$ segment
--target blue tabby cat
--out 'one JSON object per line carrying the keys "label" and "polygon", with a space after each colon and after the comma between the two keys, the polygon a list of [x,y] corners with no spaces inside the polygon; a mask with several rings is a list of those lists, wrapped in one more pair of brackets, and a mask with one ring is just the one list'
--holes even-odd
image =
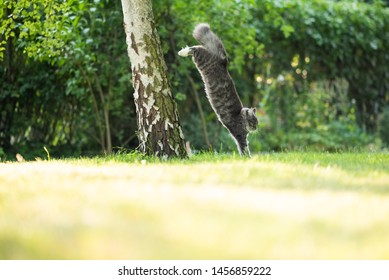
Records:
{"label": "blue tabby cat", "polygon": [[243,107],[242,103],[238,95],[233,81],[227,69],[228,61],[226,52],[222,42],[211,30],[209,25],[205,23],[201,23],[196,26],[193,32],[193,36],[201,45],[183,48],[177,54],[184,57],[191,55],[194,62],[201,75],[203,81],[205,85],[205,91],[211,105],[219,120],[227,129],[236,142],[240,155],[250,156],[247,137],[249,133],[256,130],[258,124],[258,120],[256,114],[256,109]]}

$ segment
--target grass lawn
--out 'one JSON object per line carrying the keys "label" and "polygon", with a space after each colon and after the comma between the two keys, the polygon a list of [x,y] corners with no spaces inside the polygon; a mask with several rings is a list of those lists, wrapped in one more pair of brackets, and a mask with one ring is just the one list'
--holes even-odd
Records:
{"label": "grass lawn", "polygon": [[250,159],[243,159],[230,155],[197,155],[188,160],[161,162],[156,159],[143,159],[138,155],[118,155],[99,158],[43,161],[16,163],[0,163],[0,259],[389,259],[389,153],[353,153],[337,154],[315,153],[281,153],[257,155]]}

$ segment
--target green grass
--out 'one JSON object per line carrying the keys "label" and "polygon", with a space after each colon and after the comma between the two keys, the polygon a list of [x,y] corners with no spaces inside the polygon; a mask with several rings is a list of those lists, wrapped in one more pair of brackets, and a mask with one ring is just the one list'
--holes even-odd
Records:
{"label": "green grass", "polygon": [[16,163],[0,163],[0,259],[389,259],[389,153],[352,153],[336,154],[314,153],[278,153],[257,155],[250,159],[242,159],[235,155],[200,154],[185,160],[165,161],[136,154],[120,154],[104,157]]}

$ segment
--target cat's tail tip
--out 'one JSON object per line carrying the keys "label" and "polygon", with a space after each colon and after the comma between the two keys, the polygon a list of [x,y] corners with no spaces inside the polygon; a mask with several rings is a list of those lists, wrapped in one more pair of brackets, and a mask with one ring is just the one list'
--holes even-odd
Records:
{"label": "cat's tail tip", "polygon": [[200,23],[198,24],[197,24],[193,32],[193,36],[197,41],[202,42],[204,37],[205,36],[211,31],[210,26],[208,23]]}

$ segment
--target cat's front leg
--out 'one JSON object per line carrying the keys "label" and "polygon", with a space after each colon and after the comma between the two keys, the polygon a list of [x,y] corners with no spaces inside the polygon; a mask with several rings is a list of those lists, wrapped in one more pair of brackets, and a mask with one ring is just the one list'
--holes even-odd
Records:
{"label": "cat's front leg", "polygon": [[242,151],[241,156],[244,157],[248,157],[250,158],[251,156],[250,151],[248,146],[247,146],[243,148]]}

